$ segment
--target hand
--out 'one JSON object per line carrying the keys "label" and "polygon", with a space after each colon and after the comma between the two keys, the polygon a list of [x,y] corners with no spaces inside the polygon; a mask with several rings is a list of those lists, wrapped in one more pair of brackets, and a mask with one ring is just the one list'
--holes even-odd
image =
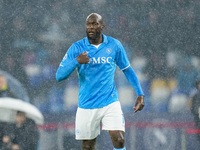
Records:
{"label": "hand", "polygon": [[136,102],[134,107],[132,107],[136,110],[133,112],[141,111],[143,109],[144,105],[144,97],[145,96],[141,95],[137,97]]}
{"label": "hand", "polygon": [[82,53],[76,58],[79,64],[88,64],[90,61],[90,59],[88,55],[87,56],[87,51],[83,52],[85,53]]}
{"label": "hand", "polygon": [[3,139],[4,144],[5,143],[9,143],[10,141],[10,137],[8,136],[4,136]]}
{"label": "hand", "polygon": [[15,144],[13,144],[11,149],[14,150],[20,150],[20,149],[19,145]]}

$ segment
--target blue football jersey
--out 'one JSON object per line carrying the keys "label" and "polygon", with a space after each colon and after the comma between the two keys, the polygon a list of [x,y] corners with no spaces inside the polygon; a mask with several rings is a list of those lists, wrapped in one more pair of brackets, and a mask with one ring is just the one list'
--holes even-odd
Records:
{"label": "blue football jersey", "polygon": [[[103,34],[103,43],[97,48],[89,43],[89,41],[87,37],[75,43],[70,47],[62,61],[59,67],[65,67],[63,66],[71,67],[70,69],[71,73],[76,67],[78,71],[79,87],[79,102],[78,106],[81,108],[88,109],[100,108],[108,105],[118,100],[118,93],[115,84],[114,80],[114,76],[116,65],[122,70],[130,66],[130,63],[127,56],[125,51],[120,41],[111,37],[107,36]],[[75,58],[87,50],[87,54],[91,61],[87,64],[79,64]],[[67,77],[62,78],[68,78]]]}

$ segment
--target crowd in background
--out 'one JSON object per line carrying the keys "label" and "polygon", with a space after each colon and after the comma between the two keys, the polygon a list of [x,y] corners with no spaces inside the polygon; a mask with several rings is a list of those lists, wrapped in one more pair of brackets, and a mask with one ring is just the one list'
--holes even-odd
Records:
{"label": "crowd in background", "polygon": [[[145,94],[146,106],[144,110],[149,111],[170,112],[177,111],[174,107],[183,105],[180,109],[185,110],[191,93],[195,87],[195,82],[200,76],[200,18],[199,14],[200,0],[194,0],[114,0],[110,1],[102,0],[97,1],[93,0],[88,1],[84,0],[41,0],[37,1],[31,0],[0,0],[0,69],[7,72],[20,81],[27,90],[30,97],[30,102],[34,104],[44,113],[58,113],[75,109],[77,104],[78,84],[76,71],[74,72],[68,80],[59,84],[54,77],[59,64],[70,45],[86,36],[85,31],[85,19],[91,12],[96,12],[102,15],[105,23],[105,34],[119,39],[122,43],[130,60],[132,66],[139,78]],[[131,93],[132,89],[125,78],[118,69],[116,72],[116,84],[119,88],[119,92],[126,103],[123,104],[124,108],[128,105],[131,110],[130,104],[134,104],[135,94]]]}
{"label": "crowd in background", "polygon": [[0,134],[0,150],[37,150],[39,139],[39,132],[37,128],[36,124],[33,120],[26,117],[26,113],[19,111],[18,111],[15,118],[15,122],[14,123],[2,122],[1,120],[0,125],[1,129]]}

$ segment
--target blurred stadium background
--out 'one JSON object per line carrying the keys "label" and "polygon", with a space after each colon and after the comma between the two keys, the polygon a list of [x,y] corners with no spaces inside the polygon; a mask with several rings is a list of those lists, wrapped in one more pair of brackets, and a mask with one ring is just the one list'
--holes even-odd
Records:
{"label": "blurred stadium background", "polygon": [[[127,148],[131,150],[153,150],[158,149],[169,150],[194,150],[199,148],[199,144],[196,138],[196,133],[194,127],[193,117],[190,112],[190,96],[195,88],[195,82],[200,76],[200,0],[112,0],[108,1],[104,0],[41,0],[37,1],[33,0],[0,0],[0,69],[10,74],[22,83],[27,90],[30,98],[30,102],[40,109],[45,117],[45,125],[39,126],[41,133],[41,138],[39,146],[39,150],[73,150],[80,149],[80,142],[74,140],[74,117],[77,106],[78,88],[77,73],[75,72],[65,81],[59,84],[55,79],[55,74],[59,64],[67,50],[72,43],[85,37],[85,19],[91,12],[97,12],[103,16],[105,24],[105,28],[104,33],[120,40],[123,44],[133,67],[139,78],[145,94],[146,105],[143,111],[133,115],[132,105],[133,107],[136,95],[133,89],[128,82],[122,72],[116,70],[116,85],[118,88],[121,103],[126,117],[127,127]],[[97,149],[102,150],[112,149],[108,134],[103,131],[97,142]]]}

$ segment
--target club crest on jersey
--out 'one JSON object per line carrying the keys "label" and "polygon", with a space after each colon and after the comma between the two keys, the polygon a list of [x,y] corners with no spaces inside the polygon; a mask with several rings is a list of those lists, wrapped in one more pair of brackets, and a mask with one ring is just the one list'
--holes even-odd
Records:
{"label": "club crest on jersey", "polygon": [[110,54],[112,51],[112,49],[108,48],[106,49],[106,53]]}

